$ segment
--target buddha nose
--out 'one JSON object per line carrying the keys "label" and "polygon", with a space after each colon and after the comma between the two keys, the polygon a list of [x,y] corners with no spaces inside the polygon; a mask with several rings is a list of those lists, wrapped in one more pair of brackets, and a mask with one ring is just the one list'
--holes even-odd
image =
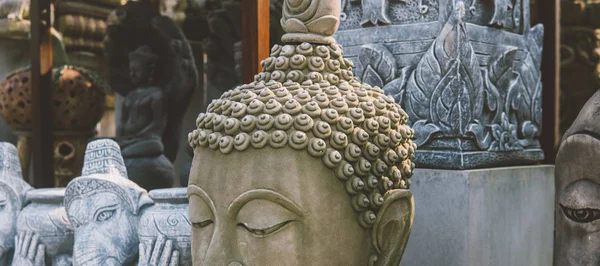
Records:
{"label": "buddha nose", "polygon": [[203,263],[200,265],[213,266],[243,266],[242,260],[238,248],[235,228],[231,229],[226,225],[223,225],[222,229],[217,227],[214,236],[209,245],[206,252]]}

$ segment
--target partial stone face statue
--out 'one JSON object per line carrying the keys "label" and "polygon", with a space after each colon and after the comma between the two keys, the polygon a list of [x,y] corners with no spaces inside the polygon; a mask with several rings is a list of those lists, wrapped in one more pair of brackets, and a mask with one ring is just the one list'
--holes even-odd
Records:
{"label": "partial stone face statue", "polygon": [[600,101],[600,92],[596,92],[585,105],[572,125],[564,135],[556,159],[555,181],[556,185],[556,215],[555,260],[554,265],[596,265],[600,264],[600,210],[600,166],[597,161],[600,156]]}
{"label": "partial stone face statue", "polygon": [[17,218],[19,213],[26,203],[26,193],[33,188],[23,180],[17,152],[15,146],[6,142],[0,142],[0,265],[9,265],[12,259],[15,242],[15,237],[17,233]]}
{"label": "partial stone face statue", "polygon": [[[272,47],[271,56],[262,62],[263,72],[258,74],[253,82],[228,91],[209,105],[207,113],[200,114],[197,120],[197,129],[189,134],[189,142],[195,150],[188,188],[189,216],[192,226],[192,254],[195,265],[399,265],[412,225],[414,206],[409,186],[414,166],[412,161],[416,147],[411,141],[414,131],[406,125],[407,115],[392,98],[384,95],[381,89],[360,83],[351,73],[352,62],[343,58],[341,47],[323,29],[336,27],[339,9],[330,8],[330,13],[315,12],[318,17],[285,15],[282,21],[287,27],[289,41],[295,43]],[[331,4],[340,6],[339,1],[306,1],[285,1],[284,13],[291,9],[297,14]],[[309,32],[304,34],[298,28],[305,24]]]}
{"label": "partial stone face statue", "polygon": [[117,143],[107,139],[101,139],[89,143],[87,147],[82,175],[69,183],[66,190],[65,205],[69,219],[74,229],[75,234],[73,260],[73,265],[136,265],[138,258],[138,240],[137,229],[141,209],[152,203],[146,191],[133,182],[127,179],[127,172]]}

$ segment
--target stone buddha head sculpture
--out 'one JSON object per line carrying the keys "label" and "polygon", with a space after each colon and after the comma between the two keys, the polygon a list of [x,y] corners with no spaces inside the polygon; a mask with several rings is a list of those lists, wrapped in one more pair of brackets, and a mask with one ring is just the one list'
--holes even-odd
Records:
{"label": "stone buddha head sculpture", "polygon": [[73,265],[135,265],[138,257],[138,242],[137,230],[141,208],[153,204],[146,191],[127,178],[127,173],[119,147],[117,143],[108,139],[101,139],[90,142],[87,146],[82,172],[82,176],[72,180],[68,185],[66,189],[64,202],[68,217],[74,229],[74,238]]}
{"label": "stone buddha head sculpture", "polygon": [[[192,226],[192,253],[194,265],[395,265],[399,264],[411,230],[414,207],[412,195],[408,189],[414,165],[411,161],[416,147],[411,141],[414,131],[405,124],[408,118],[400,106],[378,88],[362,84],[351,73],[352,62],[342,57],[342,49],[330,36],[298,30],[287,39],[287,44],[273,47],[270,57],[262,62],[263,72],[257,75],[254,82],[230,90],[209,105],[207,112],[198,116],[196,129],[187,136],[195,152],[188,186],[189,216]],[[284,12],[299,12],[303,9],[335,20],[308,16],[283,26],[288,30],[306,24],[320,29],[337,27],[339,1],[291,1],[285,1]],[[314,11],[328,5],[335,11],[325,15]]]}
{"label": "stone buddha head sculpture", "polygon": [[12,255],[11,252],[14,248],[15,236],[17,231],[16,227],[18,214],[26,204],[26,193],[33,189],[28,183],[23,180],[17,150],[14,145],[6,142],[0,142],[0,265],[9,260]]}
{"label": "stone buddha head sculpture", "polygon": [[556,214],[555,259],[554,265],[596,265],[600,264],[600,210],[600,166],[597,162],[600,157],[600,91],[595,93],[585,105],[572,125],[564,135],[556,159],[555,179],[556,185]]}

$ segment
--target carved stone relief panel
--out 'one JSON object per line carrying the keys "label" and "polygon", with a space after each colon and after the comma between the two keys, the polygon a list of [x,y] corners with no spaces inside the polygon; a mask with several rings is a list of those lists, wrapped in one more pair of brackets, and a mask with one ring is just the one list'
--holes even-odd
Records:
{"label": "carved stone relief panel", "polygon": [[517,33],[520,32],[523,24],[523,0],[466,0],[465,4],[467,8],[465,17],[465,21],[471,23],[483,26],[487,26],[504,29],[504,30]]}
{"label": "carved stone relief panel", "polygon": [[[336,40],[345,47],[346,54],[355,64],[354,73],[362,82],[381,87],[389,95],[393,96],[409,115],[410,123],[415,130],[415,141],[419,147],[416,158],[417,165],[422,167],[462,169],[531,163],[544,159],[538,139],[541,132],[541,61],[543,26],[538,25],[519,35],[520,19],[507,19],[507,11],[519,6],[520,2],[500,3],[458,2],[445,1],[439,10],[446,10],[443,24],[426,22],[403,25],[379,25],[375,30],[371,27],[342,30],[336,34]],[[526,10],[519,7],[520,17],[525,17]],[[485,12],[486,16],[475,17],[476,12]],[[506,12],[499,12],[501,6]]]}
{"label": "carved stone relief panel", "polygon": [[438,0],[342,0],[342,8],[340,26],[340,30],[371,26],[397,24],[406,24],[424,22],[437,21],[439,18],[439,7]]}

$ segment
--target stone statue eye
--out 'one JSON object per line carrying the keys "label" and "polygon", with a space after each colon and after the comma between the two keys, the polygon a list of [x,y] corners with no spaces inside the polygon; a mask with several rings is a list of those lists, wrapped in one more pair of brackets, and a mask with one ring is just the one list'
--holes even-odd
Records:
{"label": "stone statue eye", "polygon": [[96,221],[101,222],[103,222],[109,220],[113,217],[116,210],[112,209],[114,210],[106,210],[99,213],[96,218]]}
{"label": "stone statue eye", "polygon": [[197,223],[192,223],[192,225],[193,227],[198,229],[206,227],[214,223],[212,220],[207,220]]}
{"label": "stone statue eye", "polygon": [[249,232],[255,235],[260,236],[266,236],[274,233],[288,224],[293,221],[287,221],[280,223],[268,228],[260,229],[250,228],[247,224],[241,223],[237,225],[240,226],[247,230]]}
{"label": "stone statue eye", "polygon": [[238,213],[237,218],[237,226],[241,227],[253,235],[258,237],[262,237],[277,233],[283,229],[292,222],[301,220],[300,215],[290,210],[279,203],[285,201],[281,200],[278,202],[264,199],[254,199],[244,204]]}
{"label": "stone statue eye", "polygon": [[571,220],[578,223],[587,223],[600,219],[600,210],[596,209],[587,208],[583,209],[573,209],[560,205],[562,209],[565,216]]}

